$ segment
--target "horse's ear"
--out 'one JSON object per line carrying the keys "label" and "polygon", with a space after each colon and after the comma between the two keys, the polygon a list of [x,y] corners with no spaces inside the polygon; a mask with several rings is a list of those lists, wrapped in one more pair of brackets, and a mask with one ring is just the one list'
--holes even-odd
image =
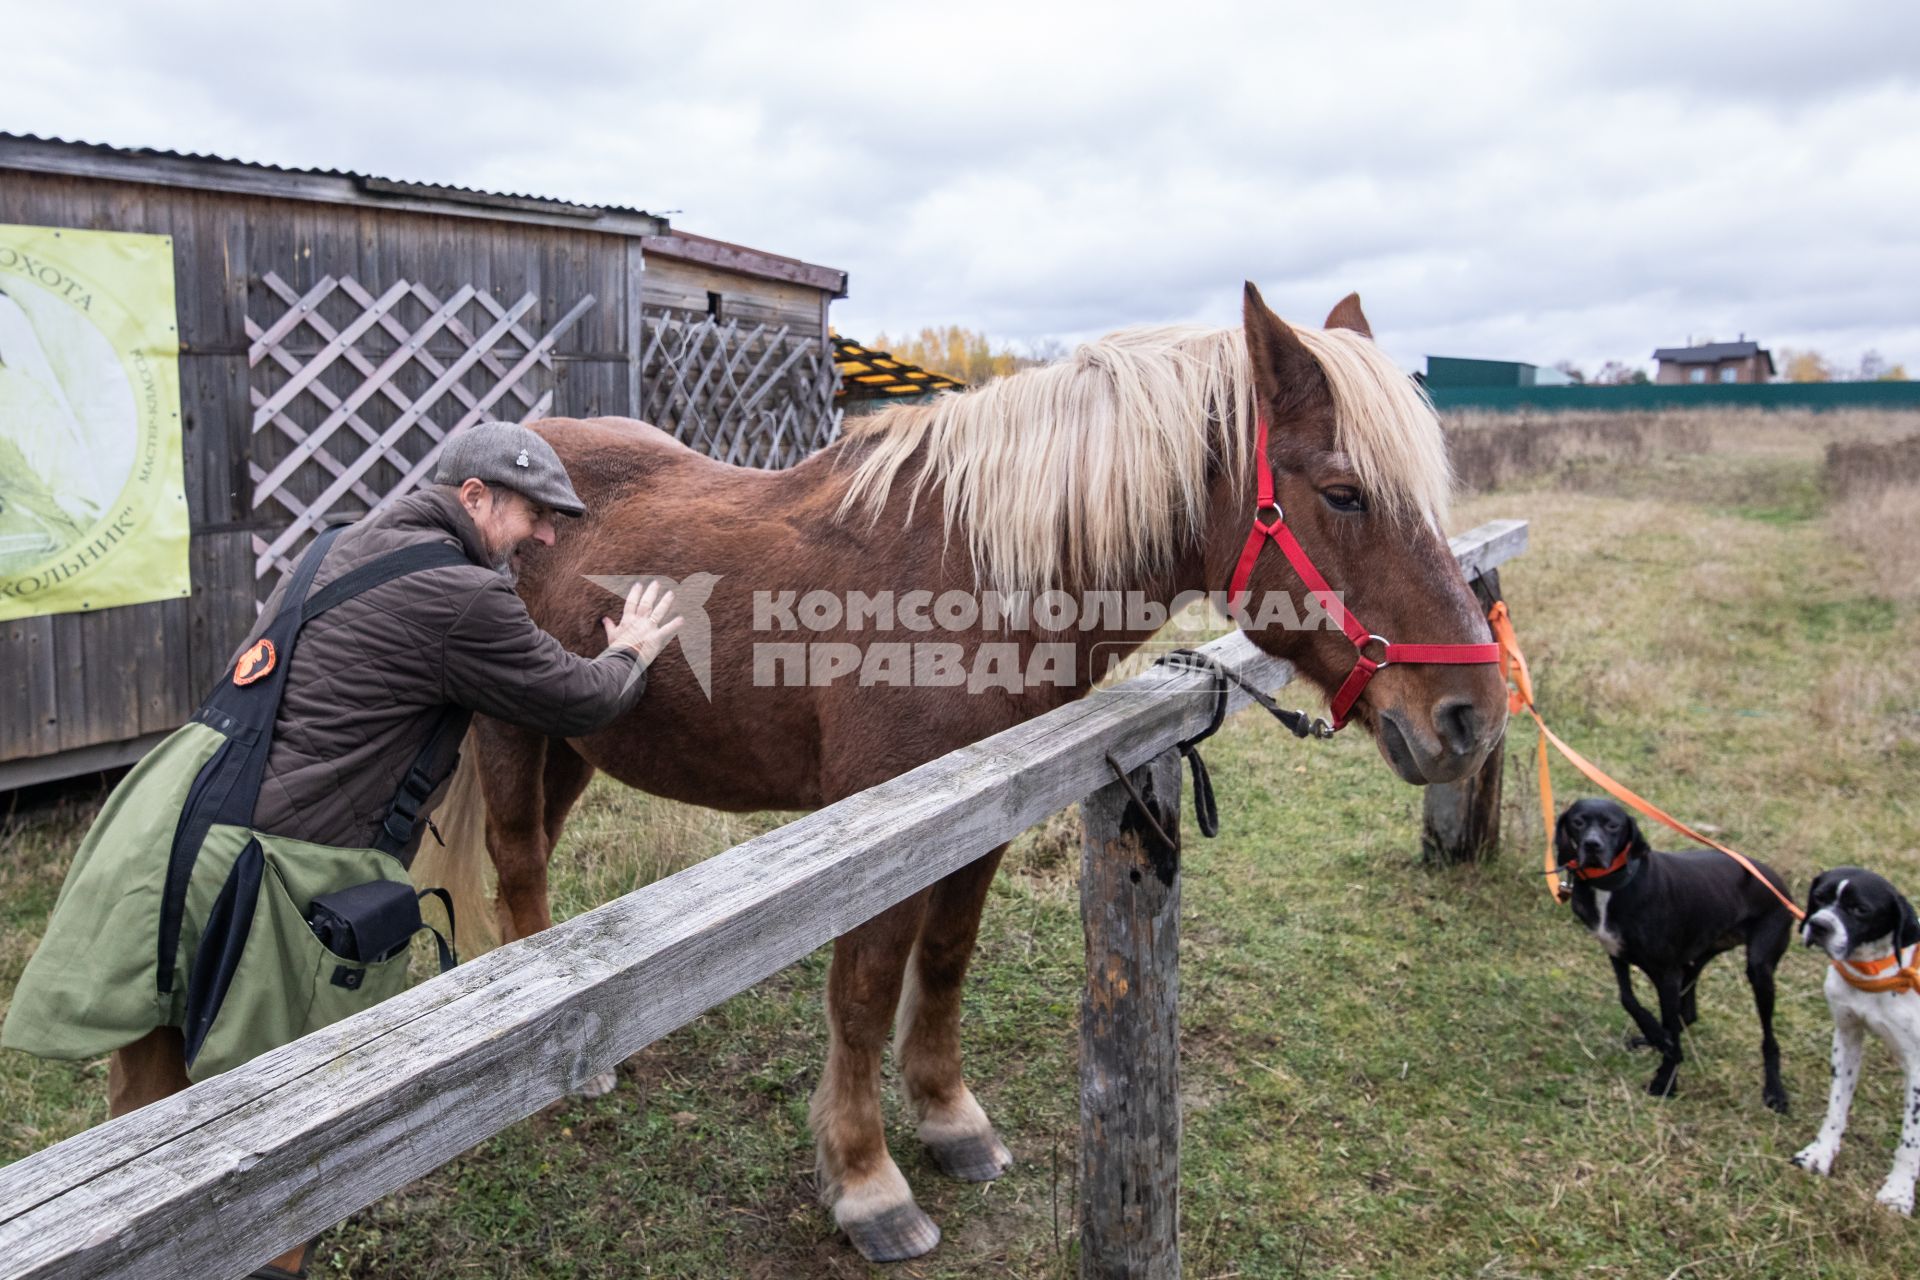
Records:
{"label": "horse's ear", "polygon": [[1356,332],[1370,339],[1373,337],[1370,326],[1362,310],[1358,293],[1350,293],[1336,305],[1328,315],[1324,328],[1329,329],[1341,328]]}
{"label": "horse's ear", "polygon": [[1290,326],[1267,307],[1257,287],[1250,280],[1245,286],[1243,315],[1246,340],[1256,386],[1261,404],[1278,407],[1296,404],[1320,373],[1318,364]]}

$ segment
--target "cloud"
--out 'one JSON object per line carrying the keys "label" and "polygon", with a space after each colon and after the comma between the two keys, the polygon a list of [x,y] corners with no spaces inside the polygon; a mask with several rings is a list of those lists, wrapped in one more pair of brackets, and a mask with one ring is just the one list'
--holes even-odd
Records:
{"label": "cloud", "polygon": [[679,211],[675,225],[848,269],[852,287],[834,322],[859,337],[953,320],[1017,341],[1081,337],[1129,323],[1236,320],[1240,281],[1254,278],[1287,316],[1313,323],[1347,290],[1361,290],[1382,342],[1409,366],[1430,352],[1554,361],[1644,360],[1654,346],[1743,331],[1775,345],[1816,346],[1850,364],[1867,345],[1920,368],[1920,325],[1905,285],[1920,267],[1920,78],[1912,61],[1920,10],[1860,4],[1519,6],[1009,5],[876,12],[787,5],[671,6],[335,4],[276,21],[256,6],[201,4],[159,14],[124,1],[9,20],[21,49],[0,92],[0,127]]}

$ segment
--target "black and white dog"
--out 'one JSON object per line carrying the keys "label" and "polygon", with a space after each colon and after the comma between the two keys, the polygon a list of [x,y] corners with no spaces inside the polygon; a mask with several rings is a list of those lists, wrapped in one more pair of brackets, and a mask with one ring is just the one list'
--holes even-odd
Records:
{"label": "black and white dog", "polygon": [[[1663,1059],[1647,1090],[1657,1096],[1672,1096],[1682,1056],[1682,1031],[1697,1020],[1695,986],[1709,960],[1744,943],[1747,975],[1763,1032],[1764,1102],[1781,1113],[1788,1107],[1773,1028],[1774,972],[1791,939],[1793,920],[1785,905],[1732,859],[1707,849],[1654,854],[1625,809],[1608,799],[1584,799],[1569,806],[1557,820],[1555,842],[1560,865],[1571,874],[1573,914],[1592,932],[1611,957],[1621,1003],[1641,1033],[1629,1044],[1657,1047]],[[1660,1009],[1658,1021],[1635,999],[1631,968],[1639,967],[1655,985]],[[1786,884],[1774,870],[1755,864],[1784,894]]]}
{"label": "black and white dog", "polygon": [[1920,923],[1907,899],[1880,875],[1853,866],[1823,871],[1810,886],[1802,935],[1807,945],[1824,949],[1832,961],[1823,989],[1834,1021],[1831,1088],[1827,1113],[1815,1141],[1794,1156],[1793,1162],[1819,1175],[1828,1175],[1840,1146],[1861,1064],[1864,1031],[1873,1030],[1901,1061],[1906,1077],[1906,1102],[1902,1134],[1891,1171],[1877,1193],[1878,1202],[1908,1216],[1913,1210],[1916,1174],[1920,1172],[1920,984],[1920,974],[1911,972],[1920,959]]}

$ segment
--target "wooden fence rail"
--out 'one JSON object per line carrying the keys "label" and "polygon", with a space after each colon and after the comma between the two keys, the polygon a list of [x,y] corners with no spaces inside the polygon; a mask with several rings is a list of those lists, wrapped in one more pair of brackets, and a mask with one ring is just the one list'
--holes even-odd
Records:
{"label": "wooden fence rail", "polygon": [[[144,1109],[109,1122],[0,1169],[0,1280],[239,1276],[571,1092],[630,1055],[1040,821],[1113,782],[1108,757],[1135,771],[1208,722],[1208,678],[1190,671],[1160,668],[971,745],[545,931],[481,957],[371,1009]],[[1454,540],[1455,555],[1476,574],[1524,549],[1526,525],[1503,520]],[[1205,648],[1268,689],[1285,683],[1292,671],[1234,632]],[[1175,1145],[1152,1156],[1162,1168],[1177,1159],[1178,1115],[1145,1136]],[[1098,1242],[1107,1230],[1090,1200],[1082,1238]],[[1171,1023],[1151,1031],[1171,1062]],[[1112,1127],[1106,1140],[1121,1144],[1142,1125]],[[1155,1223],[1171,1223],[1178,1204],[1155,1205]],[[1137,908],[1165,912],[1165,898]]]}

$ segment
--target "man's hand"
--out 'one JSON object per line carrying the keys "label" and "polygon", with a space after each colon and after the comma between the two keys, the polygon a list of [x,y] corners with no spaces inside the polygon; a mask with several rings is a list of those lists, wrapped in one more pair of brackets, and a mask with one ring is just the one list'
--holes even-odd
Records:
{"label": "man's hand", "polygon": [[662,651],[670,638],[684,625],[684,617],[670,616],[674,598],[671,592],[660,593],[658,582],[649,582],[644,588],[637,582],[629,590],[620,621],[603,616],[609,647],[622,646],[632,649],[638,656],[640,667],[647,667]]}

